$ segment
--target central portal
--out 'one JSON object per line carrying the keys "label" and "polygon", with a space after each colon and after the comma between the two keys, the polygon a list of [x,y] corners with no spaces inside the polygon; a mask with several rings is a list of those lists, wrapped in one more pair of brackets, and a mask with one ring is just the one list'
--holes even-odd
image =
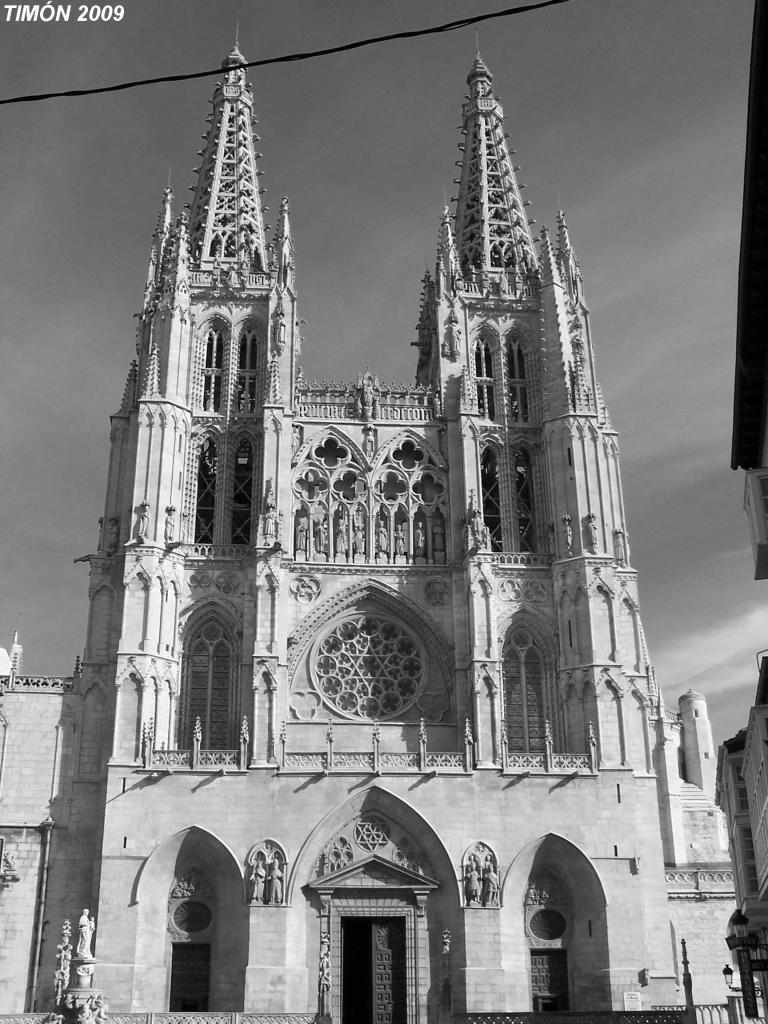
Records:
{"label": "central portal", "polygon": [[403,918],[342,917],[342,1024],[407,1024],[406,989],[405,922]]}

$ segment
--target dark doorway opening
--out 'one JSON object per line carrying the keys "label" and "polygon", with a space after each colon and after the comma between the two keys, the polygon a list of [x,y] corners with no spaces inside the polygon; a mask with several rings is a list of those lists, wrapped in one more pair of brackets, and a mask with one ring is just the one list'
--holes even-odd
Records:
{"label": "dark doorway opening", "polygon": [[172,947],[171,976],[169,1011],[207,1011],[210,973],[210,945],[204,944],[174,943]]}
{"label": "dark doorway opening", "polygon": [[561,949],[552,949],[548,950],[531,950],[531,975],[533,1008],[534,1012],[566,1011],[569,1007],[568,986],[567,953]]}
{"label": "dark doorway opening", "polygon": [[405,920],[401,918],[342,918],[342,1024],[406,1024],[407,1015],[406,994],[406,965]]}

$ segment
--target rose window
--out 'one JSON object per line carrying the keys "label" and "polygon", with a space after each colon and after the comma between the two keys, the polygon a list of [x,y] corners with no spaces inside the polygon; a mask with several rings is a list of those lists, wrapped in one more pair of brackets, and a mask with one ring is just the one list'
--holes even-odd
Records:
{"label": "rose window", "polygon": [[327,704],[345,716],[366,719],[385,719],[399,715],[412,704],[416,697],[424,674],[423,658],[416,641],[397,624],[389,620],[370,615],[362,615],[343,621],[324,637],[315,648],[313,670],[316,686]]}

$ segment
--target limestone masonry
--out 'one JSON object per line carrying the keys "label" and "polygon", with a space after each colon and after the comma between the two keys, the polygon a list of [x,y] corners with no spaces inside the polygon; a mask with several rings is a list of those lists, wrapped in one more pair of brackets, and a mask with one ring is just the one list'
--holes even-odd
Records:
{"label": "limestone masonry", "polygon": [[415,383],[394,385],[367,371],[347,382],[315,383],[302,378],[293,239],[286,198],[270,241],[263,222],[250,88],[236,47],[222,65],[189,214],[175,215],[167,188],[152,243],[136,348],[120,408],[111,418],[109,471],[98,548],[91,554],[87,646],[72,678],[24,677],[18,643],[0,681],[0,833],[2,852],[0,1008],[5,1013],[50,1007],[61,921],[95,918],[96,984],[114,1013],[163,1010],[317,1014],[334,1024],[413,1024],[447,1020],[452,1011],[649,1009],[683,1002],[679,939],[687,939],[697,1002],[724,1002],[721,940],[733,909],[733,881],[713,796],[715,759],[705,700],[689,691],[674,711],[665,705],[647,654],[623,503],[618,443],[597,378],[582,277],[562,212],[555,233],[532,238],[490,73],[478,54],[467,79],[458,206],[440,222],[435,272],[422,279]]}

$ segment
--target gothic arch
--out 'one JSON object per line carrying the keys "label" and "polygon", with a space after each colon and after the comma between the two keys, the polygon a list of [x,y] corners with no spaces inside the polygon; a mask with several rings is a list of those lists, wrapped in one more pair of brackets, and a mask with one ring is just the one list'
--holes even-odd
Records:
{"label": "gothic arch", "polygon": [[181,675],[176,714],[176,742],[184,746],[191,746],[191,735],[196,719],[200,717],[203,730],[203,746],[213,749],[228,749],[236,747],[236,735],[241,716],[242,699],[240,671],[241,665],[241,635],[233,626],[231,617],[220,614],[213,602],[208,601],[186,620],[181,660]]}
{"label": "gothic arch", "polygon": [[224,596],[217,594],[210,594],[188,605],[179,611],[178,642],[183,645],[185,636],[197,625],[199,620],[210,616],[218,616],[239,640],[242,634],[240,623],[241,612],[234,603],[227,600]]}
{"label": "gothic arch", "polygon": [[354,584],[321,602],[298,623],[289,639],[288,675],[290,679],[298,662],[323,624],[343,613],[367,602],[389,612],[398,619],[414,624],[414,629],[423,638],[432,656],[436,658],[447,684],[452,677],[451,660],[453,645],[449,639],[412,599],[379,581],[370,580]]}
{"label": "gothic arch", "polygon": [[367,472],[371,467],[371,463],[363,451],[352,438],[334,424],[328,424],[323,426],[308,439],[305,437],[304,443],[298,448],[291,461],[292,467],[297,467],[310,457],[312,449],[323,444],[327,440],[332,437],[349,450],[352,462]]}
{"label": "gothic arch", "polygon": [[[145,997],[151,1005],[167,1006],[167,989],[173,937],[172,920],[175,900],[170,899],[181,881],[193,902],[203,900],[211,910],[212,921],[204,942],[210,946],[210,1010],[223,1010],[231,1007],[233,996],[236,1002],[242,1000],[245,980],[245,966],[242,954],[248,943],[249,912],[246,902],[242,869],[231,849],[212,832],[193,824],[182,828],[159,843],[142,863],[135,877],[128,911],[133,917],[136,960],[148,964],[141,973]],[[195,876],[203,880],[205,889],[195,893],[194,882],[190,893],[190,881]]]}
{"label": "gothic arch", "polygon": [[407,801],[385,788],[379,783],[373,783],[369,788],[353,794],[324,815],[312,831],[307,835],[296,856],[286,889],[286,902],[292,902],[295,891],[311,880],[312,872],[325,846],[332,837],[350,818],[363,811],[372,813],[379,812],[396,824],[419,845],[434,871],[434,877],[454,893],[455,907],[460,905],[461,891],[455,867],[445,846],[431,823]]}
{"label": "gothic arch", "polygon": [[[536,961],[554,947],[567,964],[569,1010],[610,1009],[607,902],[604,884],[594,863],[573,840],[554,832],[549,832],[530,841],[514,858],[503,878],[501,892],[504,909],[501,919],[501,938],[503,946],[517,963],[528,964],[532,972]],[[533,886],[542,877],[564,880],[564,891],[554,899],[554,905],[566,919],[566,930],[562,941],[538,940],[530,927],[529,914],[521,913],[528,903],[529,886]],[[575,941],[573,934],[575,922],[591,921],[592,942],[587,943]],[[539,906],[548,899],[537,894]]]}
{"label": "gothic arch", "polygon": [[420,436],[410,429],[405,428],[390,438],[381,446],[372,463],[372,469],[376,472],[382,468],[384,464],[390,460],[393,452],[407,441],[410,441],[424,452],[428,460],[433,462],[439,469],[447,470],[447,464],[440,452],[426,439]]}

